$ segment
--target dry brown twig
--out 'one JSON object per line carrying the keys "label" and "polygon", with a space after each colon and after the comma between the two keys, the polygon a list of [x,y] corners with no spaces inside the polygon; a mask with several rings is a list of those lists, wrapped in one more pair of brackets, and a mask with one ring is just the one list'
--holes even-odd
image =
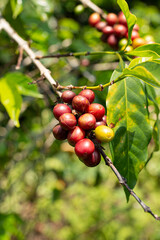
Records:
{"label": "dry brown twig", "polygon": [[102,18],[106,19],[107,15],[104,11],[91,1],[89,0],[79,0],[83,5],[88,7],[94,11],[95,12],[99,13],[102,17]]}
{"label": "dry brown twig", "polygon": [[52,86],[55,93],[59,96],[61,96],[61,92],[57,90],[56,85],[57,87],[57,82],[55,81],[51,75],[50,71],[38,60],[36,58],[35,54],[32,50],[28,45],[27,41],[23,40],[14,30],[8,22],[2,17],[0,17],[0,30],[4,30],[19,46],[21,48],[25,51],[32,61],[36,66],[39,70],[41,75],[45,76],[45,78],[49,81]]}

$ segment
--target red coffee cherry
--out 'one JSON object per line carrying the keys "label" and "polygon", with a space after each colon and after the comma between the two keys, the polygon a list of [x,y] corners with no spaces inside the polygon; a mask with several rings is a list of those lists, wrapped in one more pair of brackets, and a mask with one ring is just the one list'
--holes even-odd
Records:
{"label": "red coffee cherry", "polygon": [[86,90],[82,90],[79,94],[80,95],[87,98],[90,103],[92,103],[94,101],[95,97],[95,95],[93,91],[88,89],[84,89]]}
{"label": "red coffee cherry", "polygon": [[88,99],[86,97],[79,95],[78,95],[74,97],[72,101],[72,107],[77,111],[82,113],[87,111],[88,108],[90,104]]}
{"label": "red coffee cherry", "polygon": [[116,36],[113,34],[111,34],[107,39],[107,41],[108,45],[112,47],[112,48],[116,48],[118,44],[118,40]]}
{"label": "red coffee cherry", "polygon": [[94,129],[99,126],[103,125],[106,126],[106,123],[103,121],[97,121],[95,124],[95,125]]}
{"label": "red coffee cherry", "polygon": [[[140,37],[139,33],[135,30],[133,30],[131,36],[131,40],[133,41],[135,39]],[[128,39],[128,33],[127,31],[126,36]]]}
{"label": "red coffee cherry", "polygon": [[83,160],[84,159],[85,159],[91,155],[95,150],[95,147],[93,143],[90,139],[85,138],[81,140],[76,143],[75,148],[75,152],[78,157]]}
{"label": "red coffee cherry", "polygon": [[100,23],[101,18],[99,14],[97,13],[92,13],[89,18],[89,20],[88,20],[90,25],[93,26],[95,26],[99,21]]}
{"label": "red coffee cherry", "polygon": [[115,26],[113,27],[115,35],[119,38],[121,38],[125,36],[127,32],[127,28],[125,26],[121,24],[115,24],[117,25],[113,25]]}
{"label": "red coffee cherry", "polygon": [[83,163],[87,166],[89,167],[93,167],[97,166],[100,162],[101,160],[101,156],[99,152],[97,152],[99,151],[95,149],[95,150],[92,154],[87,157],[89,158],[83,159]]}
{"label": "red coffee cherry", "polygon": [[106,20],[108,24],[108,25],[112,26],[118,22],[118,18],[116,14],[112,13],[109,13],[107,16]]}
{"label": "red coffee cherry", "polygon": [[68,105],[64,104],[60,104],[62,103],[58,104],[53,108],[53,113],[56,119],[59,119],[60,116],[65,113],[71,113],[72,112],[70,107]]}
{"label": "red coffee cherry", "polygon": [[127,21],[125,16],[123,12],[120,12],[118,15],[118,22],[123,25],[127,27]]}
{"label": "red coffee cherry", "polygon": [[107,123],[107,116],[105,114],[102,118],[102,122],[103,120],[106,125]]}
{"label": "red coffee cherry", "polygon": [[70,130],[74,129],[77,123],[76,117],[71,113],[64,113],[64,114],[60,116],[59,120],[60,124],[62,127],[63,128],[66,130]]}
{"label": "red coffee cherry", "polygon": [[100,121],[105,114],[105,109],[101,104],[95,103],[93,103],[89,105],[88,109],[88,113],[89,113],[93,114],[97,121]]}
{"label": "red coffee cherry", "polygon": [[113,27],[111,26],[105,26],[102,30],[103,33],[108,36],[114,33]]}
{"label": "red coffee cherry", "polygon": [[85,131],[81,128],[78,126],[76,126],[73,130],[69,131],[67,138],[68,141],[70,145],[75,146],[76,143],[81,140],[85,138]]}
{"label": "red coffee cherry", "polygon": [[134,29],[132,30],[139,31],[139,25],[137,24],[135,24],[133,28]]}
{"label": "red coffee cherry", "polygon": [[61,125],[60,126],[59,124],[55,126],[52,131],[54,136],[57,140],[65,140],[67,138],[68,132],[69,131],[64,130]]}
{"label": "red coffee cherry", "polygon": [[72,91],[68,90],[67,90],[63,92],[61,97],[64,102],[67,103],[71,103],[73,98],[77,95]]}
{"label": "red coffee cherry", "polygon": [[98,22],[95,26],[95,27],[98,31],[102,31],[102,29],[106,26],[106,22],[102,21]]}
{"label": "red coffee cherry", "polygon": [[84,113],[86,114],[81,115],[78,120],[78,124],[81,128],[85,130],[89,130],[94,129],[96,121],[96,119],[93,115],[89,113]]}

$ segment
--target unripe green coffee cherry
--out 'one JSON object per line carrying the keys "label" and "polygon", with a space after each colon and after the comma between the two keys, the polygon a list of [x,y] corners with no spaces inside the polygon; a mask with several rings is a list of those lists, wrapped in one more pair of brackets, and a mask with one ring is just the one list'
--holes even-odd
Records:
{"label": "unripe green coffee cherry", "polygon": [[109,142],[113,140],[114,136],[114,132],[110,127],[101,125],[99,126],[95,129],[95,135],[97,139],[98,140],[102,142]]}

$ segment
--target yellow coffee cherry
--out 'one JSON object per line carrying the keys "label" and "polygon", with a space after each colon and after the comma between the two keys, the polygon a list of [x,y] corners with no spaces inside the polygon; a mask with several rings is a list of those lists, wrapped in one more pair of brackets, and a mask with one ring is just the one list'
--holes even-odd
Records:
{"label": "yellow coffee cherry", "polygon": [[114,132],[110,127],[102,125],[98,126],[95,130],[95,135],[97,139],[98,140],[102,142],[109,142],[113,140],[114,136]]}

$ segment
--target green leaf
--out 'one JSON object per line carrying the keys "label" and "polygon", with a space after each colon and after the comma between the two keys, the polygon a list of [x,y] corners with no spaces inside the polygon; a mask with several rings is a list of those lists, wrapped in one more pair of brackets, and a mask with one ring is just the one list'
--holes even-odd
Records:
{"label": "green leaf", "polygon": [[133,59],[130,63],[128,67],[131,68],[132,68],[136,66],[141,63],[149,61],[153,60],[152,59],[152,57],[140,57]]}
{"label": "green leaf", "polygon": [[149,44],[138,47],[132,51],[127,53],[127,55],[135,56],[144,57],[153,57],[151,58],[156,59],[160,58],[160,44],[156,43],[152,44]]}
{"label": "green leaf", "polygon": [[[132,78],[128,77],[110,87],[109,88],[109,92],[106,100],[107,110],[107,120],[108,124],[112,123],[115,124],[115,137],[112,142],[113,146],[113,160],[116,167],[120,172],[127,180],[129,186],[132,188],[135,186],[137,179],[138,174],[143,168],[147,159],[147,147],[151,138],[151,133],[152,133],[150,125],[148,124],[146,104],[146,100],[145,95],[143,90],[143,86],[139,80]],[[114,71],[114,73],[111,80],[113,80],[119,76],[121,72]],[[129,199],[129,194],[127,190],[125,191],[127,199]]]}
{"label": "green leaf", "polygon": [[146,84],[145,86],[145,90],[148,101],[148,106],[154,106],[154,112],[155,112],[153,117],[152,118],[153,112],[151,115],[151,119],[155,120],[154,121],[153,132],[153,137],[155,144],[155,149],[154,147],[153,151],[158,151],[160,148],[160,124],[159,115],[160,111],[159,106],[156,99],[157,96],[156,95],[155,89],[151,86]]}
{"label": "green leaf", "polygon": [[37,86],[32,84],[30,86],[28,83],[32,82],[32,79],[25,75],[19,72],[15,72],[13,73],[9,73],[5,75],[5,78],[12,84],[16,84],[16,86],[20,94],[33,97],[38,98],[43,98],[43,95],[38,92]]}
{"label": "green leaf", "polygon": [[20,126],[19,122],[19,118],[22,101],[22,98],[17,89],[14,83],[14,81],[12,85],[11,82],[6,78],[4,77],[0,79],[0,101],[4,106],[5,107],[7,112],[10,117],[14,122],[15,126],[19,127]]}
{"label": "green leaf", "polygon": [[15,18],[22,12],[23,8],[23,0],[11,0],[10,3],[11,1],[11,6],[13,13],[13,18]]}
{"label": "green leaf", "polygon": [[128,27],[128,45],[132,43],[131,38],[132,31],[135,24],[137,20],[136,16],[132,14],[129,10],[129,8],[127,2],[124,0],[117,0],[117,2],[124,14],[126,18]]}
{"label": "green leaf", "polygon": [[[126,76],[132,76],[144,81],[145,82],[150,85],[154,86],[155,87],[160,87],[160,82],[158,77],[157,74],[157,70],[160,71],[160,68],[155,68],[156,66],[154,65],[160,65],[155,63],[149,62],[145,62],[132,69],[126,68],[124,69],[123,74]],[[156,72],[154,72],[154,68],[155,70]]]}

